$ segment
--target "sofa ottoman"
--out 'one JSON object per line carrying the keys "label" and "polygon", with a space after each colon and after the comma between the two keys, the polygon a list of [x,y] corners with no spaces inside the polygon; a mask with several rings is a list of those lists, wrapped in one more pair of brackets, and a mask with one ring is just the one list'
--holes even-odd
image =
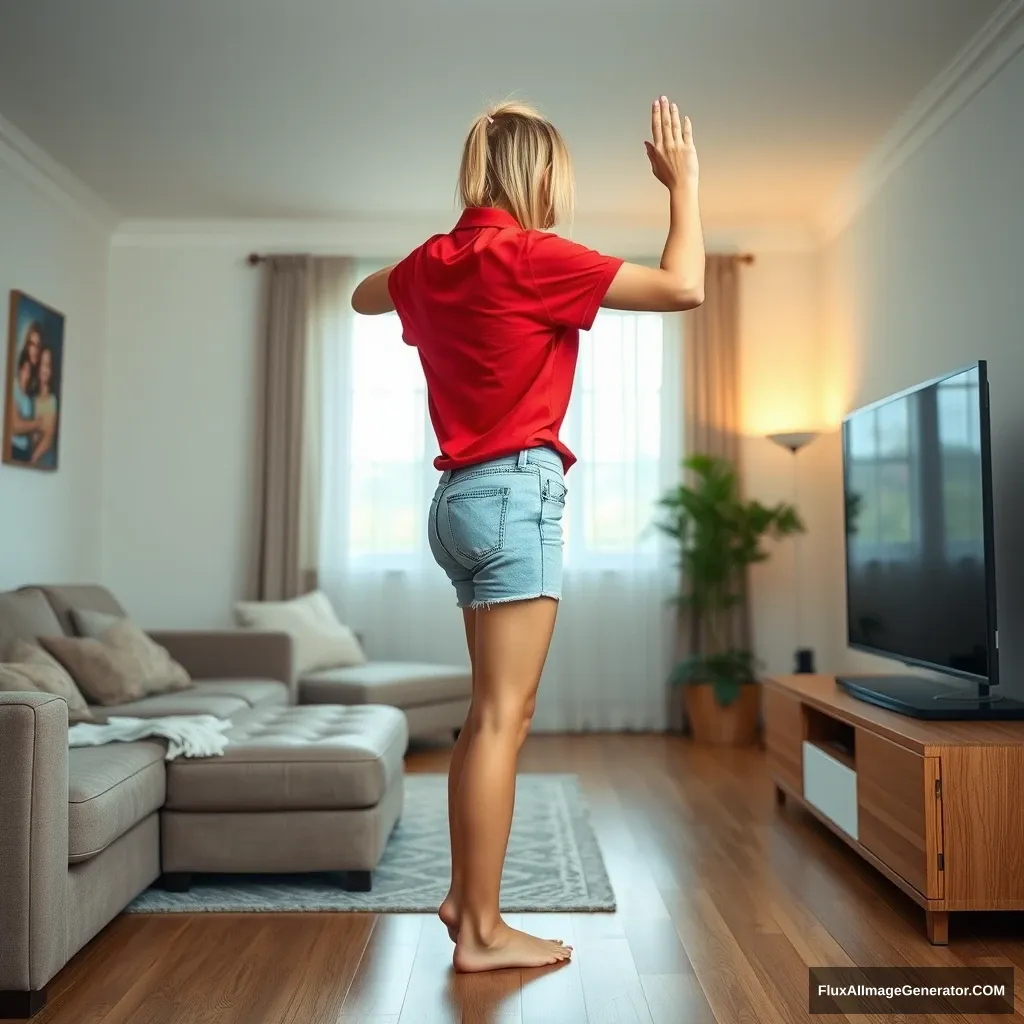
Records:
{"label": "sofa ottoman", "polygon": [[316,671],[305,674],[299,679],[299,700],[301,704],[385,705],[402,709],[406,716],[411,735],[424,736],[439,732],[456,732],[463,726],[469,709],[472,690],[472,678],[470,668],[410,662],[393,662],[379,661],[357,666]]}
{"label": "sofa ottoman", "polygon": [[161,851],[165,887],[180,891],[189,887],[193,873],[274,873],[345,872],[349,888],[365,892],[403,806],[403,759],[409,737],[404,715],[392,706],[255,708],[234,720],[223,756],[195,759],[178,758],[167,764],[166,802],[161,813]]}

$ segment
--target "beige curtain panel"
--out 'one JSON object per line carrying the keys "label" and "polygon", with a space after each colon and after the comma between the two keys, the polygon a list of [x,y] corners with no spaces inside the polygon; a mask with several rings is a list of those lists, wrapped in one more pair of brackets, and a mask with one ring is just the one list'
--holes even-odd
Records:
{"label": "beige curtain panel", "polygon": [[740,453],[739,367],[739,268],[737,259],[731,256],[711,255],[706,260],[705,301],[701,306],[685,314],[683,375],[684,413],[684,449],[688,455],[703,454],[725,458],[737,465]]}
{"label": "beige curtain panel", "polygon": [[[729,255],[709,255],[706,260],[705,301],[700,307],[684,314],[682,371],[683,375],[684,430],[683,447],[686,456],[701,454],[727,459],[740,471],[739,332],[739,259]],[[750,632],[749,616],[745,604],[732,615],[728,643],[739,648],[749,648]],[[677,637],[679,657],[696,648],[698,638],[693,635],[693,622],[681,611]],[[670,699],[670,723],[678,729],[683,719],[680,695],[676,688]]]}
{"label": "beige curtain panel", "polygon": [[320,517],[323,335],[327,322],[347,295],[352,261],[338,257],[281,256],[266,258],[263,269],[265,299],[260,368],[254,552],[249,592],[255,600],[284,600],[316,589]]}

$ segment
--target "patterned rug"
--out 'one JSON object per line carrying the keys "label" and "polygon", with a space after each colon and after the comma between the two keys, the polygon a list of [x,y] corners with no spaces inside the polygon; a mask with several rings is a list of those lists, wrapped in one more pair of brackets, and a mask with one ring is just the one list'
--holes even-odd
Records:
{"label": "patterned rug", "polygon": [[[373,912],[435,912],[447,892],[449,847],[446,782],[444,775],[406,775],[404,813],[373,876],[373,890],[368,893],[346,893],[335,877],[320,875],[284,876],[198,876],[189,893],[170,893],[156,887],[143,892],[126,910],[133,913],[348,911]],[[501,888],[501,907],[506,913],[614,911],[615,899],[576,775],[528,774],[518,777],[515,812]]]}

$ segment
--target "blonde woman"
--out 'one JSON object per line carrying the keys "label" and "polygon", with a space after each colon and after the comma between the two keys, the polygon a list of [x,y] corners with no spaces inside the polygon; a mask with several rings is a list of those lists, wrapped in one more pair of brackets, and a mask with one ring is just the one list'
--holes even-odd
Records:
{"label": "blonde woman", "polygon": [[572,390],[580,331],[589,331],[600,307],[640,311],[683,311],[703,302],[705,258],[698,202],[698,164],[689,121],[663,96],[651,108],[652,139],[646,145],[652,171],[669,192],[669,232],[659,269],[626,263],[549,233],[553,225],[571,220],[574,190],[569,155],[559,132],[536,111],[520,103],[500,104],[475,120],[464,146],[458,186],[464,213],[451,232],[431,238],[400,263],[367,277],[353,294],[353,309],[362,314],[398,313],[406,342],[416,347],[426,376],[430,415],[441,453],[434,463],[442,474],[429,512],[428,535],[434,557],[452,581],[463,616],[473,675],[472,707],[452,755],[449,776],[449,815],[452,855],[451,888],[439,911],[455,943],[453,963],[460,972],[541,966],[569,959],[571,947],[510,928],[499,915],[499,887],[512,818],[518,755],[529,730],[561,594],[563,511],[566,499],[565,475],[576,459],[558,436]]}

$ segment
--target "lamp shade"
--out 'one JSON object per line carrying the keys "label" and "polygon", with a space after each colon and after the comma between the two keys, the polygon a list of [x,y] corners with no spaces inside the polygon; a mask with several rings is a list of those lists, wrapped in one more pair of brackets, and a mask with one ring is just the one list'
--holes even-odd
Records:
{"label": "lamp shade", "polygon": [[790,451],[794,454],[812,442],[819,436],[819,432],[811,431],[793,432],[774,433],[766,436],[769,440]]}

